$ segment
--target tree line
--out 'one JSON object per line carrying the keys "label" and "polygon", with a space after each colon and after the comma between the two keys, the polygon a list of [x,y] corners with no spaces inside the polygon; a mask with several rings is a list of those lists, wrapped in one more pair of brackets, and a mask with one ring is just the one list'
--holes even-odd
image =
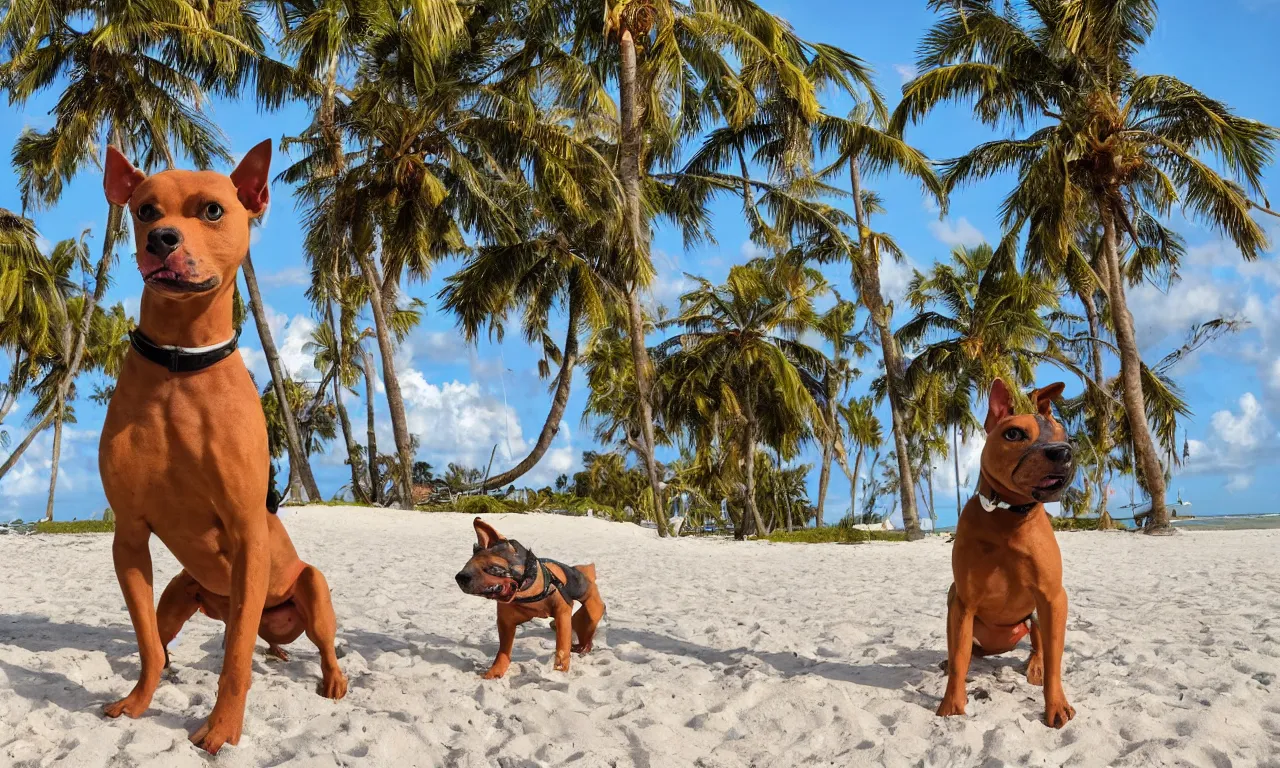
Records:
{"label": "tree line", "polygon": [[[0,426],[7,474],[39,434],[53,429],[52,509],[63,424],[74,423],[78,376],[93,372],[109,383],[127,350],[131,319],[121,305],[102,306],[128,218],[111,206],[96,256],[85,233],[42,248],[30,216],[57,205],[71,179],[96,173],[104,146],[114,145],[149,173],[181,164],[215,167],[232,159],[207,107],[212,98],[250,103],[265,111],[305,103],[311,123],[280,145],[291,161],[278,177],[303,213],[317,383],[286,372],[268,324],[253,261],[243,263],[247,302],[238,303],[237,324],[252,316],[272,379],[262,387],[273,453],[288,458],[288,494],[319,501],[310,454],[340,436],[351,478],[342,492],[363,503],[414,505],[416,438],[409,432],[394,353],[430,308],[405,290],[446,259],[462,260],[436,298],[471,343],[515,331],[540,354],[539,371],[551,386],[546,419],[528,456],[496,474],[452,473],[458,490],[505,488],[543,458],[564,418],[576,369],[585,372],[588,420],[605,451],[588,455],[573,487],[649,517],[664,536],[673,502],[730,517],[738,536],[827,521],[826,496],[836,467],[851,481],[851,521],[900,512],[908,536],[919,536],[921,514],[935,518],[934,471],[950,457],[960,506],[959,445],[978,429],[972,411],[996,377],[1025,388],[1045,365],[1079,380],[1083,393],[1058,405],[1080,446],[1081,482],[1065,498],[1069,512],[1107,516],[1108,487],[1127,474],[1151,497],[1152,531],[1169,530],[1165,485],[1184,457],[1178,425],[1190,412],[1170,371],[1187,354],[1242,324],[1230,317],[1204,323],[1159,361],[1143,361],[1127,292],[1139,283],[1175,281],[1186,246],[1170,224],[1175,207],[1227,237],[1249,261],[1269,247],[1259,217],[1272,214],[1262,184],[1279,133],[1171,76],[1143,74],[1132,63],[1158,20],[1153,0],[929,0],[937,21],[920,37],[917,73],[892,105],[876,86],[872,69],[852,52],[800,37],[786,21],[749,0],[448,0],[117,3],[11,0],[0,9],[0,86],[13,108],[52,98],[52,128],[24,130],[12,149],[23,214],[0,211],[0,340],[11,366],[0,391],[0,425],[22,394],[35,398],[21,441],[15,425]],[[904,253],[874,222],[886,208],[869,182],[891,173],[912,178],[944,214],[952,191],[996,177],[1010,186],[1000,207],[1000,241],[955,251],[912,279],[902,307],[884,292],[881,266]],[[653,230],[667,226],[691,246],[713,240],[712,202],[720,197],[738,202],[758,253],[717,284],[698,276],[673,310],[651,304]],[[1006,134],[953,159],[930,159],[910,143],[910,129],[950,102],[971,108],[975,119]],[[819,487],[811,504],[796,457],[811,443],[821,455]],[[395,445],[377,447],[374,418],[378,380],[382,382]],[[362,393],[368,431],[355,435],[347,407]],[[849,280],[833,284],[819,267],[847,267]],[[871,394],[852,398],[849,385],[865,374]],[[90,395],[105,402],[110,383]]]}

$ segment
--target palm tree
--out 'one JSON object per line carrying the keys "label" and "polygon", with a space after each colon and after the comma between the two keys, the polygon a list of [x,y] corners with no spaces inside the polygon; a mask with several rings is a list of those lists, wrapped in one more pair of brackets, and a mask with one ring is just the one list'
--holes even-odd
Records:
{"label": "palm tree", "polygon": [[[846,463],[841,462],[850,482],[851,496],[851,516],[855,518],[859,515],[857,507],[858,487],[864,455],[866,451],[878,452],[883,442],[881,423],[875,413],[875,402],[870,396],[864,396],[851,399],[846,403],[839,406],[839,415],[844,424],[843,431],[846,439],[854,445],[855,462],[851,472]],[[870,465],[874,468],[876,462],[874,458]]]}
{"label": "palm tree", "polygon": [[823,527],[825,503],[830,479],[832,461],[838,460],[844,465],[848,463],[844,450],[844,434],[839,417],[840,401],[848,384],[861,374],[852,366],[851,358],[860,358],[869,351],[860,333],[853,333],[857,304],[837,298],[837,303],[820,318],[817,331],[832,348],[832,357],[824,367],[822,383],[823,427],[819,432],[819,439],[822,446],[822,459],[816,515],[816,527]]}
{"label": "palm tree", "polygon": [[[1280,134],[1275,128],[1238,116],[1226,105],[1171,76],[1138,74],[1132,61],[1156,25],[1156,4],[1147,0],[1005,3],[1003,11],[985,0],[932,0],[930,5],[945,14],[924,39],[918,77],[907,85],[892,124],[897,131],[947,101],[973,101],[975,115],[986,124],[1033,128],[1027,136],[990,142],[947,164],[942,178],[947,189],[1007,170],[1017,171],[1017,182],[1002,207],[1005,235],[997,258],[1011,258],[1024,229],[1026,258],[1062,270],[1078,233],[1097,222],[1103,235],[1101,286],[1109,301],[1121,364],[1123,393],[1136,459],[1152,503],[1153,532],[1169,532],[1163,471],[1147,420],[1152,416],[1143,393],[1144,371],[1127,302],[1125,282],[1153,261],[1177,265],[1178,241],[1160,222],[1176,204],[1230,238],[1248,261],[1267,249],[1266,233],[1251,213],[1266,208],[1261,179]],[[1204,154],[1214,155],[1226,177],[1202,160]]]}
{"label": "palm tree", "polygon": [[[60,199],[65,184],[87,166],[96,167],[102,140],[129,155],[142,156],[144,169],[174,165],[176,153],[184,153],[201,169],[229,158],[218,132],[201,111],[209,91],[231,96],[253,75],[264,76],[259,89],[282,70],[260,56],[262,39],[254,12],[244,4],[223,4],[205,13],[193,13],[183,4],[144,2],[90,9],[66,2],[9,2],[0,21],[0,49],[8,59],[0,63],[0,86],[14,107],[53,87],[62,87],[53,112],[54,126],[46,131],[26,130],[12,150],[24,208],[50,207]],[[126,232],[122,208],[109,205],[101,255],[94,270],[93,286],[76,317],[67,319],[71,337],[54,402],[65,404],[71,385],[84,363],[93,319],[106,291],[115,248]],[[50,409],[20,446],[22,450],[63,412],[60,408]],[[0,477],[16,462],[19,449],[0,468]],[[71,18],[87,20],[88,24],[68,24]]]}
{"label": "palm tree", "polygon": [[310,467],[309,451],[298,427],[293,408],[294,402],[288,391],[292,373],[285,371],[271,332],[251,256],[246,255],[242,263],[242,272],[249,297],[249,308],[254,318],[260,341],[272,378],[271,386],[275,389],[274,395],[276,403],[284,402],[284,406],[278,410],[285,446],[288,450],[290,467],[290,495],[300,500],[305,492],[306,500],[319,501],[321,497]]}
{"label": "palm tree", "polygon": [[798,340],[800,335],[818,325],[813,299],[828,289],[821,277],[806,269],[798,279],[795,268],[779,260],[758,260],[731,268],[725,283],[719,287],[697,277],[698,287],[681,297],[681,314],[663,326],[680,325],[684,331],[658,348],[671,384],[664,407],[668,420],[694,432],[696,445],[707,444],[708,428],[726,429],[739,442],[744,471],[744,495],[747,513],[759,537],[769,533],[756,502],[756,453],[761,442],[774,447],[780,454],[791,458],[812,431],[811,425],[822,423],[821,409],[810,392],[816,390],[825,358],[821,353]]}
{"label": "palm tree", "polygon": [[900,345],[914,354],[903,379],[919,431],[929,426],[951,427],[958,502],[961,506],[958,452],[961,433],[969,434],[978,426],[972,414],[972,398],[983,398],[996,377],[1020,387],[1032,386],[1038,364],[1048,363],[1080,372],[1064,349],[1068,339],[1055,326],[1071,318],[1060,311],[1056,286],[1050,281],[1019,273],[1013,266],[996,264],[991,246],[985,244],[971,247],[959,246],[952,250],[950,263],[935,263],[927,273],[915,272],[906,298],[916,313],[896,334]]}
{"label": "palm tree", "polygon": [[[359,293],[353,285],[346,290],[341,291],[336,299],[326,301],[326,309],[331,315],[334,302],[340,304],[336,322],[319,324],[313,332],[311,339],[303,349],[313,355],[313,364],[318,371],[324,371],[323,379],[331,385],[334,405],[338,416],[352,478],[351,491],[356,500],[369,503],[372,484],[366,485],[364,463],[353,433],[348,412],[343,397],[343,392],[355,388],[362,371],[355,359],[358,347],[370,333],[356,335],[354,304],[341,298]],[[318,389],[303,421],[307,422],[324,390],[323,386]]]}
{"label": "palm tree", "polygon": [[863,174],[896,171],[917,178],[929,193],[941,199],[940,189],[931,165],[923,154],[884,129],[887,118],[880,95],[873,90],[869,99],[855,106],[846,118],[825,115],[818,127],[819,144],[824,152],[833,152],[837,157],[821,174],[825,179],[847,172],[858,237],[852,245],[840,237],[827,245],[851,262],[851,279],[858,291],[860,303],[868,310],[880,344],[887,385],[885,392],[889,401],[899,474],[908,480],[899,485],[904,523],[909,538],[917,538],[920,533],[907,456],[906,405],[902,379],[905,374],[905,364],[892,332],[892,307],[886,303],[880,280],[881,254],[886,251],[884,239],[871,230],[870,217],[878,206],[878,200],[864,188]]}

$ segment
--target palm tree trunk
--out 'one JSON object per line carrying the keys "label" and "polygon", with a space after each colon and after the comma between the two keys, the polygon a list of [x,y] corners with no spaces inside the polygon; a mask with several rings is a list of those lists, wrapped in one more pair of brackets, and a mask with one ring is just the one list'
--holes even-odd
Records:
{"label": "palm tree trunk", "polygon": [[360,255],[361,268],[370,290],[371,304],[375,322],[375,331],[382,361],[384,382],[401,472],[397,482],[401,489],[401,506],[406,510],[414,507],[411,475],[412,467],[411,442],[408,430],[403,399],[394,364],[394,350],[391,339],[391,330],[387,321],[380,278],[370,255],[365,253]]}
{"label": "palm tree trunk", "polygon": [[854,468],[850,478],[851,484],[851,516],[856,524],[858,521],[857,499],[858,493],[857,484],[864,455],[864,447],[859,445],[855,458]]}
{"label": "palm tree trunk", "polygon": [[964,503],[962,499],[961,482],[959,462],[959,425],[953,425],[953,458],[955,477],[957,512],[957,522],[963,510]]}
{"label": "palm tree trunk", "polygon": [[327,318],[333,331],[335,343],[335,363],[332,384],[336,410],[338,411],[342,434],[347,451],[352,481],[352,494],[356,500],[365,503],[369,502],[362,481],[356,461],[356,445],[351,429],[349,415],[342,397],[342,371],[347,370],[343,355],[344,340],[341,325],[333,312],[332,299],[327,299],[326,304]]}
{"label": "palm tree trunk", "polygon": [[834,451],[829,439],[824,442],[818,497],[819,495],[816,511],[815,527],[823,528],[825,501],[829,484]]}
{"label": "palm tree trunk", "polygon": [[284,374],[277,348],[272,337],[251,256],[246,255],[242,263],[242,269],[249,294],[250,306],[257,328],[259,337],[272,379],[272,383],[284,424],[290,465],[290,491],[296,495],[295,474],[308,501],[320,501],[321,497],[310,467],[308,455],[292,410],[288,404]]}
{"label": "palm tree trunk", "polygon": [[768,531],[760,514],[756,500],[755,458],[756,450],[756,424],[753,417],[748,420],[745,438],[745,469],[746,503],[749,519],[754,526],[756,537],[761,538],[766,536]]}
{"label": "palm tree trunk", "polygon": [[63,416],[61,407],[55,405],[54,432],[51,462],[50,482],[45,517],[47,521],[52,521],[54,517],[54,504],[61,448],[63,425]]}
{"label": "palm tree trunk", "polygon": [[5,388],[3,399],[0,403],[0,423],[2,423],[16,403],[18,393],[21,388],[20,382],[26,381],[27,372],[30,367],[30,359],[22,360],[21,351],[15,351],[14,364],[9,377],[8,384]]}
{"label": "palm tree trunk", "polygon": [[[1101,322],[1096,302],[1092,293],[1081,292],[1080,299],[1084,307],[1091,335],[1090,348],[1093,378],[1100,390],[1095,393],[1097,400],[1099,428],[1099,463],[1104,465],[1111,450],[1111,425],[1112,413],[1110,393],[1105,390],[1105,375],[1103,365],[1101,334]],[[1100,485],[1100,513],[1106,516],[1108,500],[1105,487]]]}
{"label": "palm tree trunk", "polygon": [[850,158],[851,187],[854,201],[855,217],[859,231],[859,258],[855,266],[855,278],[863,304],[867,307],[879,335],[886,372],[887,393],[890,406],[893,436],[898,460],[899,481],[904,527],[908,540],[918,539],[922,537],[913,490],[913,482],[906,436],[906,418],[902,392],[905,368],[890,326],[890,313],[883,300],[879,274],[879,260],[875,250],[868,247],[869,232],[861,196],[861,182],[857,159]]}
{"label": "palm tree trunk", "polygon": [[[624,28],[620,36],[621,71],[619,84],[622,131],[620,151],[620,174],[625,199],[627,228],[634,261],[633,268],[640,272],[641,262],[647,258],[647,238],[643,233],[640,193],[640,167],[641,135],[637,102],[637,72],[636,47],[631,31]],[[650,382],[651,363],[645,345],[643,315],[639,298],[640,287],[638,279],[632,278],[628,287],[629,331],[642,430],[644,460],[655,505],[655,516],[660,538],[668,535],[662,491],[656,458],[656,435],[654,429]]]}
{"label": "palm tree trunk", "polygon": [[1110,276],[1110,303],[1117,344],[1120,354],[1124,401],[1138,466],[1151,500],[1151,523],[1145,531],[1163,534],[1172,532],[1165,503],[1165,479],[1146,416],[1145,399],[1141,384],[1142,363],[1135,335],[1132,316],[1128,310],[1120,264],[1114,214],[1110,204],[1101,205],[1101,215],[1104,231],[1104,244]]}
{"label": "palm tree trunk", "polygon": [[484,484],[488,487],[500,487],[508,485],[533,468],[545,454],[557,433],[569,400],[573,376],[578,356],[578,327],[580,323],[580,313],[579,300],[571,295],[568,308],[568,326],[560,371],[552,404],[537,441],[530,453],[511,470],[488,479]]}
{"label": "palm tree trunk", "polygon": [[[71,347],[71,353],[62,379],[57,386],[54,403],[59,404],[65,403],[70,387],[77,375],[82,363],[94,310],[102,302],[108,287],[108,277],[113,258],[115,244],[121,232],[124,209],[110,204],[102,253],[95,271],[95,283],[93,291],[86,299]],[[25,452],[36,436],[53,422],[55,410],[50,410],[0,465],[0,479],[8,473]],[[112,131],[112,145],[121,149],[122,143],[118,132]]]}
{"label": "palm tree trunk", "polygon": [[377,504],[382,501],[382,489],[378,471],[378,454],[376,441],[375,418],[375,390],[373,368],[374,362],[371,354],[360,344],[360,350],[363,362],[363,370],[366,386],[366,414],[367,422],[366,447],[367,469],[369,479],[370,497],[371,503]]}

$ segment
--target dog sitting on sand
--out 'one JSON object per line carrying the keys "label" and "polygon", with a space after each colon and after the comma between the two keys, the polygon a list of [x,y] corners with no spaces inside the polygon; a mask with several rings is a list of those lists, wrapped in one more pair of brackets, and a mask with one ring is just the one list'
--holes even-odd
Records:
{"label": "dog sitting on sand", "polygon": [[1062,560],[1052,525],[1043,503],[1058,500],[1076,473],[1073,450],[1061,425],[1054,418],[1051,405],[1065,387],[1059,382],[1030,393],[1036,414],[1014,415],[1011,396],[1003,382],[997,379],[991,390],[978,492],[964,507],[956,528],[952,556],[954,582],[948,594],[947,636],[948,654],[946,691],[937,712],[938,716],[964,715],[967,699],[965,680],[972,654],[994,656],[1011,650],[1029,633],[1032,649],[1026,673],[1029,683],[1044,687],[1045,724],[1061,729],[1076,714],[1063,693],[1061,673],[1068,599],[1062,584]]}
{"label": "dog sitting on sand", "polygon": [[[110,403],[100,439],[100,470],[106,496],[117,518],[112,557],[140,648],[141,677],[128,697],[104,707],[108,717],[140,717],[148,708],[168,660],[167,646],[197,610],[227,623],[225,653],[216,702],[206,723],[190,738],[210,754],[240,739],[257,635],[263,637],[275,652],[304,632],[320,651],[323,696],[340,700],[348,689],[335,652],[336,622],[327,583],[318,569],[300,560],[282,524],[266,507],[269,465],[266,423],[259,396],[236,346],[237,336],[232,324],[234,288],[238,269],[249,251],[249,223],[267,207],[271,142],[262,142],[230,174],[171,170],[147,177],[114,148],[108,150],[105,178],[106,198],[131,212],[137,247],[137,264],[145,283],[138,326]],[[149,540],[155,533],[183,566],[154,605]]]}
{"label": "dog sitting on sand", "polygon": [[[487,679],[502,678],[508,670],[517,626],[534,618],[552,618],[556,635],[555,670],[565,672],[569,670],[570,651],[585,655],[590,651],[599,621],[606,610],[597,588],[594,565],[568,566],[555,561],[540,559],[514,539],[507,539],[478,517],[473,521],[477,539],[471,558],[455,578],[463,592],[497,601],[497,621],[500,649],[491,667],[483,676]],[[574,601],[582,604],[577,613],[572,613]],[[572,645],[572,634],[577,634],[578,642]]]}

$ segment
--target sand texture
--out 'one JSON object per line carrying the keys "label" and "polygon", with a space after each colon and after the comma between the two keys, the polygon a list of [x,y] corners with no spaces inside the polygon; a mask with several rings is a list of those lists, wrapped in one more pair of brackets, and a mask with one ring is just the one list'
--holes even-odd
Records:
{"label": "sand texture", "polygon": [[[1064,683],[1077,718],[1060,732],[1041,725],[1042,697],[1022,676],[1028,649],[972,663],[967,716],[947,720],[933,716],[944,685],[944,598],[950,579],[950,547],[940,536],[918,544],[790,545],[687,538],[672,543],[634,525],[543,515],[487,517],[498,530],[545,556],[571,563],[595,562],[608,614],[593,654],[574,658],[568,675],[552,671],[553,636],[543,622],[522,626],[506,679],[480,680],[498,647],[493,604],[460,593],[452,578],[470,555],[473,536],[467,516],[317,507],[281,511],[302,558],[322,568],[332,586],[350,695],[337,704],[317,696],[318,655],[304,637],[290,646],[291,662],[268,660],[259,645],[242,742],[211,761],[186,741],[212,709],[222,657],[222,625],[197,614],[171,648],[173,661],[143,719],[106,721],[100,706],[129,692],[139,671],[136,643],[113,571],[110,536],[0,536],[0,766],[543,766],[632,766],[977,765],[1280,766],[1280,531],[1187,532],[1164,539],[1117,533],[1060,534],[1070,601]],[[157,539],[152,542],[158,594],[178,565]]]}

